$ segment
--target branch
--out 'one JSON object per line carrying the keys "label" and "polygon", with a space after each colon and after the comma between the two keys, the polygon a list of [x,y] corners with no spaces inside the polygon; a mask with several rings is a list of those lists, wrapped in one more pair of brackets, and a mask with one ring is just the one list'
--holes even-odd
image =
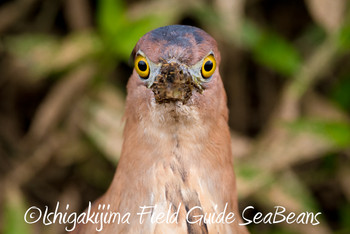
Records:
{"label": "branch", "polygon": [[22,17],[29,11],[31,7],[37,0],[19,0],[14,2],[10,2],[3,6],[0,10],[0,33],[4,32],[6,30],[14,23]]}

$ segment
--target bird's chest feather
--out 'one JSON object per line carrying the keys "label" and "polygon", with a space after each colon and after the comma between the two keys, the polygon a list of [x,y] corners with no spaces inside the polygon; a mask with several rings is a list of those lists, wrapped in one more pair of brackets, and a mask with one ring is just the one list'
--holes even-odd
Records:
{"label": "bird's chest feather", "polygon": [[[152,223],[152,227],[154,232],[159,229],[162,232],[169,227],[169,223],[174,228],[190,232],[191,229],[194,233],[207,233],[207,226],[202,222],[198,221],[198,225],[191,225],[188,220],[194,219],[193,215],[199,215],[204,216],[204,212],[208,212],[215,213],[215,203],[218,203],[215,190],[210,191],[210,184],[214,183],[214,179],[204,172],[204,167],[201,169],[201,162],[197,161],[200,150],[200,146],[195,147],[185,142],[182,144],[181,137],[175,135],[172,143],[159,142],[165,144],[170,144],[169,150],[164,150],[158,152],[165,155],[159,157],[147,172],[147,176],[152,187],[148,192],[149,201],[154,207],[152,215],[148,221]],[[158,218],[166,216],[158,223],[153,222]],[[179,230],[175,233],[182,233]]]}
{"label": "bird's chest feather", "polygon": [[[209,132],[208,125],[203,124],[198,116],[197,110],[185,107],[182,109],[159,109],[154,111],[155,115],[150,122],[142,123],[143,133],[143,137],[152,147],[146,147],[143,157],[147,157],[150,163],[146,164],[145,175],[142,175],[144,183],[148,185],[147,194],[143,194],[147,202],[153,206],[152,215],[150,215],[146,221],[150,223],[151,232],[157,233],[158,229],[162,233],[170,227],[176,233],[207,233],[209,229],[216,230],[220,230],[212,224],[208,225],[204,223],[204,218],[219,213],[225,206],[226,201],[224,200],[219,187],[222,176],[219,171],[212,170],[215,166],[215,155],[213,155],[213,161],[209,160],[208,153],[211,154],[206,145]],[[191,224],[187,221],[199,221],[195,224]],[[155,221],[160,217],[164,217],[159,219],[160,223]]]}

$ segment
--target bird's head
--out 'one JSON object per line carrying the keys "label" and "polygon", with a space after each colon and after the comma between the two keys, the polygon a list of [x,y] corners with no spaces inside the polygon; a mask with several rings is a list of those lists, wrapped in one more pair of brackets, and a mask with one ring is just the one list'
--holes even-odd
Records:
{"label": "bird's head", "polygon": [[133,103],[137,102],[141,105],[146,104],[156,106],[172,106],[178,109],[185,107],[201,108],[218,107],[218,102],[225,96],[221,80],[218,69],[220,61],[220,54],[218,50],[216,41],[210,35],[198,28],[190,26],[176,25],[172,25],[156,29],[144,35],[137,43],[132,53],[132,58],[134,62],[134,70],[128,85],[128,98],[133,98]]}

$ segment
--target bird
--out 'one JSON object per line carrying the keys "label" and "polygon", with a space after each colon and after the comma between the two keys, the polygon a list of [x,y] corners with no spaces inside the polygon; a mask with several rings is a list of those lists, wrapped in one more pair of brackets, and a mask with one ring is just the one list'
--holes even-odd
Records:
{"label": "bird", "polygon": [[[131,54],[131,58],[134,64],[133,72],[127,83],[127,93],[124,119],[125,123],[121,156],[112,182],[106,193],[92,204],[90,212],[102,212],[107,218],[100,224],[88,222],[77,226],[76,233],[187,233],[191,234],[210,233],[248,233],[247,227],[239,225],[241,219],[238,207],[236,183],[228,122],[227,98],[219,71],[219,67],[221,58],[217,43],[214,38],[200,28],[183,25],[170,25],[155,29],[142,36],[136,44]],[[119,215],[117,220],[110,221],[107,216],[113,212]]]}

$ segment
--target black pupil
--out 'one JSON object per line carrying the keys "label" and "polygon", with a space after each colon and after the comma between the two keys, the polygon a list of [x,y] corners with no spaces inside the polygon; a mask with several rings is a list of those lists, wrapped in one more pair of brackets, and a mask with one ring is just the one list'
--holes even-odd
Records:
{"label": "black pupil", "polygon": [[208,72],[212,70],[213,66],[213,62],[211,61],[207,61],[204,65],[204,70]]}
{"label": "black pupil", "polygon": [[145,61],[140,61],[139,60],[138,65],[139,70],[144,71],[148,70],[147,69],[147,65]]}

